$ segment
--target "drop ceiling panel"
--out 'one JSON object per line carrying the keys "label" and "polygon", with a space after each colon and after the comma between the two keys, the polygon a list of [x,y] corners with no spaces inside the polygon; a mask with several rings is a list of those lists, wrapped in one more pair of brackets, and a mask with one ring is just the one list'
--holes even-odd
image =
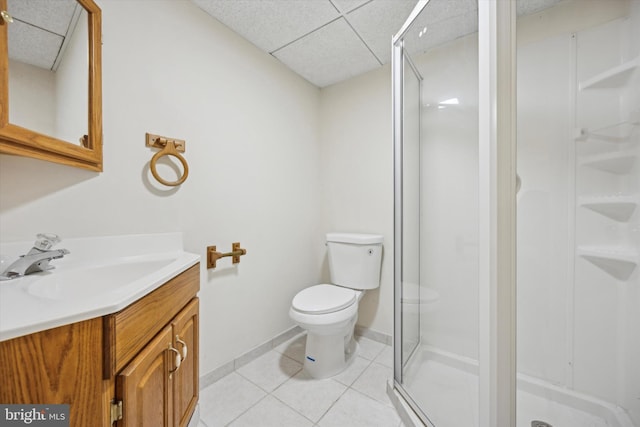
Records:
{"label": "drop ceiling panel", "polygon": [[8,33],[9,47],[8,51],[10,59],[29,64],[46,69],[51,69],[60,50],[64,38],[58,35],[21,22],[16,19],[13,23],[8,26]]}
{"label": "drop ceiling panel", "polygon": [[339,17],[339,13],[329,0],[300,1],[296,0],[237,0],[233,1],[223,0],[192,0],[201,8],[237,33],[241,35],[266,52],[272,52]]}
{"label": "drop ceiling panel", "polygon": [[384,64],[389,63],[391,59],[391,44],[392,36],[400,29],[415,6],[416,0],[373,0],[365,6],[358,8],[347,15],[347,19],[380,61]]}
{"label": "drop ceiling panel", "polygon": [[48,0],[8,0],[7,10],[15,19],[54,33],[62,36],[66,35],[77,4],[75,0],[58,0],[54,1]]}
{"label": "drop ceiling panel", "polygon": [[281,49],[272,54],[291,69],[315,85],[322,87],[350,78],[380,66],[380,64],[376,58],[344,19],[341,18],[335,21]]}

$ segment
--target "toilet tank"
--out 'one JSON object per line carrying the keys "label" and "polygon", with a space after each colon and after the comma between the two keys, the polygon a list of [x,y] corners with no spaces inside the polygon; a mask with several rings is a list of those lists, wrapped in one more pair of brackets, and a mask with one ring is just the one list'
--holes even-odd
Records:
{"label": "toilet tank", "polygon": [[342,233],[328,233],[326,236],[331,283],[345,287],[364,290],[378,288],[380,284],[381,263],[383,236],[372,234]]}

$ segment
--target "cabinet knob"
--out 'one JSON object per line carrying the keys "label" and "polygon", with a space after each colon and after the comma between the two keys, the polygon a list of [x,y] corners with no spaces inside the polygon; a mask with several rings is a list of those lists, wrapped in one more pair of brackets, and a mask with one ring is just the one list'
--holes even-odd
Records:
{"label": "cabinet knob", "polygon": [[176,342],[180,344],[182,347],[182,360],[183,362],[186,358],[188,353],[188,348],[186,342],[182,341],[179,337],[179,335],[176,335],[175,338]]}
{"label": "cabinet knob", "polygon": [[168,350],[174,352],[175,352],[175,368],[169,371],[170,376],[179,369],[182,361],[180,352],[176,349],[175,349],[170,344]]}

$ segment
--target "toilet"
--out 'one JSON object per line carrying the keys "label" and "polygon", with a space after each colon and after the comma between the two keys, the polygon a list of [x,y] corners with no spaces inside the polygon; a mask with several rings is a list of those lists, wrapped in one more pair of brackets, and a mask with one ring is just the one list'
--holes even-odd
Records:
{"label": "toilet", "polygon": [[354,338],[354,330],[358,314],[358,304],[366,290],[378,288],[380,284],[380,276],[383,236],[374,234],[340,233],[327,233],[326,240],[331,283],[315,285],[300,291],[293,298],[289,314],[294,322],[307,331],[304,366],[304,370],[314,378],[328,378],[341,372],[349,365],[357,351],[357,344]]}

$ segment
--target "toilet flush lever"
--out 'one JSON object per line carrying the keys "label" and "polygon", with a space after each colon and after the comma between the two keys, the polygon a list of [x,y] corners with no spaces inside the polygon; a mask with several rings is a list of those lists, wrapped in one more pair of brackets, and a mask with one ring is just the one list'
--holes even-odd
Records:
{"label": "toilet flush lever", "polygon": [[232,244],[232,252],[223,253],[216,251],[216,246],[207,246],[207,268],[216,268],[216,263],[220,258],[227,257],[232,257],[232,263],[236,264],[240,262],[240,256],[246,255],[246,249],[241,248],[239,242],[237,242]]}

